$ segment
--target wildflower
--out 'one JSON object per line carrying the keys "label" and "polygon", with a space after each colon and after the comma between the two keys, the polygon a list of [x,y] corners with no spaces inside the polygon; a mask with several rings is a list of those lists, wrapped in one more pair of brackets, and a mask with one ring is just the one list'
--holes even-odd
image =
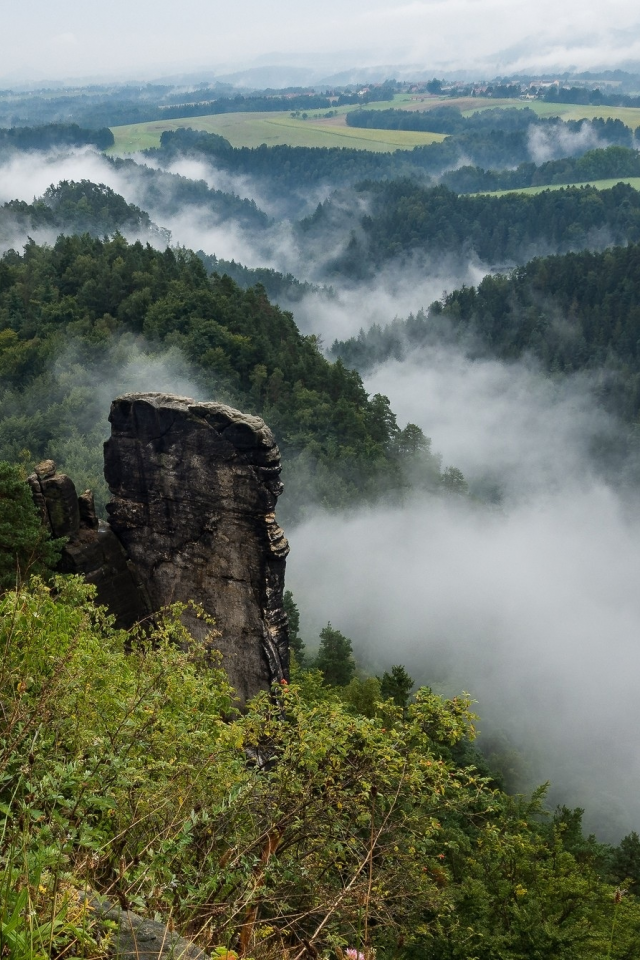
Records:
{"label": "wildflower", "polygon": [[288,686],[288,681],[285,679],[281,679],[280,684],[283,686]]}
{"label": "wildflower", "polygon": [[349,960],[365,960],[365,954],[353,948],[348,948],[345,952],[345,957]]}

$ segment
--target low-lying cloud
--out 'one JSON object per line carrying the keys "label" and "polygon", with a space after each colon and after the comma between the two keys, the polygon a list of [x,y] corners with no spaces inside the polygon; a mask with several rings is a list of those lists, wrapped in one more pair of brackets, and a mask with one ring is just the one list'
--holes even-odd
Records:
{"label": "low-lying cloud", "polygon": [[510,785],[526,789],[551,778],[551,801],[587,807],[587,823],[611,840],[639,826],[640,804],[637,793],[640,757],[635,744],[635,685],[640,663],[640,595],[636,587],[640,558],[640,511],[636,503],[602,478],[590,455],[594,441],[619,427],[593,404],[586,381],[555,383],[531,366],[470,359],[456,348],[436,346],[403,363],[387,362],[366,379],[367,389],[387,394],[400,420],[419,422],[447,463],[459,466],[477,490],[496,490],[500,502],[494,505],[456,498],[424,497],[338,516],[319,513],[289,533],[292,545],[287,581],[303,611],[304,631],[311,642],[328,619],[353,639],[356,653],[378,672],[402,661],[417,680],[449,693],[467,689],[478,702],[483,743],[490,749],[505,742],[521,752],[521,769]]}
{"label": "low-lying cloud", "polygon": [[530,125],[528,139],[528,146],[532,161],[538,165],[548,161],[584,153],[588,150],[606,146],[605,142],[601,140],[591,123],[584,121],[577,130],[573,130],[562,124],[554,126],[548,126]]}

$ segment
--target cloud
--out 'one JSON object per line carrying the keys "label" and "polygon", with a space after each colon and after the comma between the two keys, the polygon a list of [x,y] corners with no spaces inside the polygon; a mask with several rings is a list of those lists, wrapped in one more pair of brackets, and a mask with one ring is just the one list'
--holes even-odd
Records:
{"label": "cloud", "polygon": [[552,127],[534,126],[529,127],[528,147],[532,160],[538,165],[550,160],[567,157],[606,145],[599,137],[591,123],[584,121],[577,131],[572,131],[561,125]]}
{"label": "cloud", "polygon": [[[426,68],[488,69],[529,64],[553,67],[616,64],[636,55],[639,36],[637,5],[626,0],[610,0],[604,13],[602,5],[567,0],[561,5],[544,0],[534,4],[520,0],[443,0],[391,4],[386,0],[353,0],[349,5],[329,0],[320,5],[301,5],[288,0],[276,0],[267,6],[258,0],[240,0],[231,9],[200,0],[185,0],[179,11],[169,0],[140,0],[136,4],[115,0],[106,7],[95,2],[60,0],[55,6],[36,0],[6,9],[0,48],[4,71],[37,78],[120,73],[133,78],[154,70],[188,69],[222,73],[257,62],[284,63],[304,57],[329,70],[373,63],[420,63]],[[53,45],[50,38],[71,36],[60,30],[60,23],[73,24],[74,59],[64,58],[67,44]],[[527,40],[528,51],[517,60],[505,58],[501,52]]]}
{"label": "cloud", "polygon": [[52,47],[72,47],[77,45],[77,39],[74,33],[70,32],[65,32],[52,36],[50,42]]}
{"label": "cloud", "polygon": [[415,678],[450,694],[466,688],[477,701],[485,745],[506,741],[521,752],[524,773],[514,785],[524,789],[551,778],[552,800],[587,807],[587,824],[612,840],[639,826],[640,802],[636,787],[640,767],[635,728],[635,683],[640,664],[640,597],[636,583],[640,560],[640,507],[603,478],[590,452],[598,437],[614,435],[618,425],[594,405],[585,378],[555,382],[529,363],[504,365],[491,360],[471,360],[455,347],[433,346],[403,363],[386,363],[365,380],[367,388],[387,394],[402,424],[408,419],[421,425],[447,463],[459,466],[476,489],[500,490],[499,506],[425,496],[336,516],[321,512],[288,533],[292,547],[286,580],[302,610],[304,632],[311,641],[328,619],[353,639],[356,653],[377,672],[403,662]]}

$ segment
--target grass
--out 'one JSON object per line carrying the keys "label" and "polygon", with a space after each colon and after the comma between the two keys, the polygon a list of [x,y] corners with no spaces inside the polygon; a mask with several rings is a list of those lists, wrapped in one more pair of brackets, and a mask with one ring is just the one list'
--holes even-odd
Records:
{"label": "grass", "polygon": [[341,108],[335,117],[327,118],[321,116],[327,111],[309,111],[308,119],[294,118],[287,112],[230,113],[217,115],[141,123],[111,128],[115,138],[115,145],[107,152],[117,155],[159,146],[162,131],[189,128],[223,135],[235,147],[255,147],[265,143],[270,146],[285,144],[292,146],[321,147],[344,147],[381,152],[388,152],[441,141],[446,138],[442,134],[407,131],[358,129],[345,126],[345,116],[350,108]]}
{"label": "grass", "polygon": [[633,129],[640,126],[640,108],[605,106],[596,106],[556,103],[549,103],[542,101],[525,101],[517,99],[507,100],[487,100],[478,102],[472,98],[462,98],[458,100],[453,100],[448,101],[450,105],[458,105],[466,117],[479,110],[489,109],[493,106],[524,108],[528,107],[536,113],[540,118],[559,117],[564,121],[575,120],[601,118],[619,119],[626,125]]}
{"label": "grass", "polygon": [[640,126],[640,107],[597,106],[555,103],[550,103],[538,100],[526,101],[514,98],[508,99],[487,99],[471,97],[450,98],[444,97],[432,97],[421,95],[402,94],[396,96],[392,104],[388,102],[367,105],[367,109],[386,109],[390,107],[413,111],[428,111],[440,106],[451,106],[459,108],[465,117],[476,112],[496,108],[531,108],[540,118],[559,117],[565,120],[573,120],[601,118],[619,119],[632,129]]}
{"label": "grass", "polygon": [[565,189],[569,187],[582,187],[589,186],[594,187],[599,190],[609,189],[619,183],[624,183],[630,185],[636,190],[640,190],[640,177],[633,178],[614,178],[583,182],[566,184],[553,184],[536,186],[518,189],[481,192],[483,193],[474,195],[501,196],[516,193],[535,195],[548,190],[556,190]]}
{"label": "grass", "polygon": [[[289,112],[274,112],[234,113],[139,123],[111,128],[115,138],[115,145],[107,152],[116,155],[131,153],[159,145],[162,132],[186,127],[219,134],[227,138],[234,147],[255,147],[262,144],[319,147],[341,146],[378,152],[388,152],[441,141],[445,138],[442,134],[423,132],[353,128],[346,125],[346,114],[358,108],[352,106],[334,107],[334,116],[327,118],[325,109],[308,111],[307,119],[292,117]],[[366,108],[374,110],[399,109],[425,112],[442,105],[458,107],[466,117],[477,111],[503,107],[530,108],[540,117],[558,116],[565,120],[592,119],[596,117],[619,119],[631,128],[640,127],[640,108],[582,106],[571,104],[554,104],[541,101],[525,101],[517,99],[443,98],[400,93],[393,100],[367,104]]]}

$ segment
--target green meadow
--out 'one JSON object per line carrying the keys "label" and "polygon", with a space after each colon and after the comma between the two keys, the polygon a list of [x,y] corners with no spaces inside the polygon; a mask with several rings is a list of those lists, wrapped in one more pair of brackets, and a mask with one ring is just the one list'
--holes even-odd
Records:
{"label": "green meadow", "polygon": [[269,146],[280,145],[315,147],[344,147],[381,152],[388,152],[441,141],[446,138],[442,134],[407,131],[358,129],[345,126],[345,115],[349,108],[342,108],[336,116],[328,118],[321,116],[327,111],[310,111],[307,118],[293,117],[287,112],[265,113],[232,113],[134,124],[112,128],[116,143],[107,151],[112,154],[124,154],[158,146],[163,131],[189,128],[222,135],[235,147],[255,147],[264,143]]}
{"label": "green meadow", "polygon": [[489,191],[477,195],[500,196],[516,193],[532,195],[541,193],[545,191],[564,189],[568,187],[584,187],[588,186],[593,187],[599,190],[609,189],[619,183],[623,183],[632,186],[635,190],[640,190],[640,177],[633,178],[614,178],[567,184],[557,184],[543,185],[511,190]]}
{"label": "green meadow", "polygon": [[[442,141],[445,136],[437,133],[353,128],[346,126],[346,114],[358,108],[353,106],[335,107],[334,115],[328,118],[326,110],[309,110],[305,119],[286,112],[233,113],[155,121],[112,127],[116,143],[108,152],[112,154],[124,154],[158,146],[162,132],[188,127],[225,136],[234,147],[255,147],[263,144],[314,147],[331,147],[340,146],[379,152],[389,152]],[[633,129],[640,126],[640,108],[582,106],[513,99],[483,100],[471,97],[453,98],[428,97],[420,95],[403,94],[395,96],[393,103],[386,101],[368,104],[366,109],[385,110],[392,106],[397,109],[426,112],[438,106],[445,105],[458,107],[466,117],[477,111],[498,108],[516,107],[521,109],[528,107],[541,117],[557,116],[565,120],[592,119],[596,117],[619,119]]]}

